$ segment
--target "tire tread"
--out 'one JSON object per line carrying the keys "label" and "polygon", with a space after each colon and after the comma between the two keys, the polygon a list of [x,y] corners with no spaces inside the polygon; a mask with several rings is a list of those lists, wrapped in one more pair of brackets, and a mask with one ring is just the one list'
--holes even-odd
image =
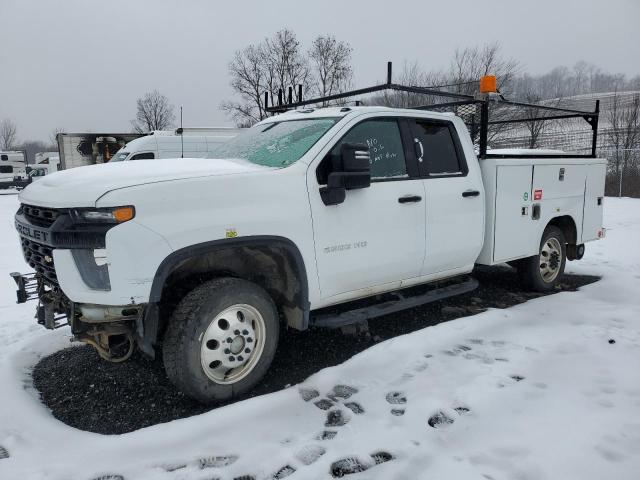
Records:
{"label": "tire tread", "polygon": [[172,383],[190,397],[206,402],[188,380],[188,375],[184,373],[183,350],[189,343],[187,336],[191,319],[200,306],[216,291],[228,287],[239,286],[245,284],[255,285],[245,280],[231,277],[223,277],[207,281],[190,291],[179,303],[175,309],[166,329],[163,342],[163,362],[167,376]]}

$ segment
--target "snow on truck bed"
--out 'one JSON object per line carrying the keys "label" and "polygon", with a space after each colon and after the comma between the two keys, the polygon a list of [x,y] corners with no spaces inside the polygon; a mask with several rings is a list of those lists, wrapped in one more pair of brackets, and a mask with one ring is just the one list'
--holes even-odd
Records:
{"label": "snow on truck bed", "polygon": [[[338,366],[323,370],[298,385],[279,392],[243,401],[200,415],[117,436],[104,436],[77,430],[58,422],[40,402],[31,384],[29,371],[39,358],[69,345],[67,328],[51,333],[34,324],[34,304],[16,305],[9,271],[25,269],[11,221],[18,204],[16,196],[1,196],[0,201],[0,386],[0,479],[92,479],[100,477],[133,479],[278,478],[305,479],[326,478],[347,474],[347,478],[458,479],[636,479],[640,470],[640,256],[640,200],[606,198],[605,207],[606,240],[588,245],[585,260],[567,264],[570,272],[602,275],[602,280],[576,291],[542,297],[505,310],[494,310],[448,322],[380,343]],[[315,404],[331,407],[327,412]]]}

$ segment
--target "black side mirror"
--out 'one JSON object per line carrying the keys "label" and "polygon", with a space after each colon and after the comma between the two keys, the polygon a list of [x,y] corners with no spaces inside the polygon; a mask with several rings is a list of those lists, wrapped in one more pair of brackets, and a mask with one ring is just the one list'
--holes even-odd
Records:
{"label": "black side mirror", "polygon": [[365,144],[345,143],[341,147],[341,152],[338,165],[334,165],[334,170],[327,176],[327,185],[320,188],[320,195],[325,205],[335,205],[344,202],[346,195],[346,190],[365,188],[370,186],[371,179],[369,147]]}

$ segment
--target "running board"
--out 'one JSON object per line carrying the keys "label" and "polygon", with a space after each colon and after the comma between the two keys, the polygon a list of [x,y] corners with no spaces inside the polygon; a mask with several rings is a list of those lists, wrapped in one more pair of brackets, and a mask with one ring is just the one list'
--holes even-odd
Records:
{"label": "running board", "polygon": [[434,289],[424,293],[409,297],[405,297],[401,292],[396,292],[392,295],[399,297],[395,300],[389,300],[378,304],[346,311],[329,313],[311,314],[310,325],[315,327],[338,328],[347,325],[359,323],[370,319],[408,309],[454,296],[470,292],[474,290],[478,287],[479,283],[476,279],[470,278],[462,282]]}

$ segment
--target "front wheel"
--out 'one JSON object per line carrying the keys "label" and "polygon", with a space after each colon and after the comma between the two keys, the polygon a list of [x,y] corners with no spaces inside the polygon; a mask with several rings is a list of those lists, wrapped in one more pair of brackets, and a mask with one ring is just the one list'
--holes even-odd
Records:
{"label": "front wheel", "polygon": [[531,290],[542,292],[547,292],[553,290],[558,283],[564,271],[566,260],[566,240],[561,230],[554,226],[548,226],[544,231],[540,245],[539,254],[531,257],[520,260],[517,267],[521,280],[525,287]]}
{"label": "front wheel", "polygon": [[187,395],[203,403],[211,403],[232,398],[248,391],[260,381],[270,366],[277,348],[279,333],[279,322],[276,308],[271,298],[261,287],[245,280],[233,278],[219,278],[204,283],[187,294],[176,308],[165,333],[163,345],[163,359],[167,375],[171,381]]}

